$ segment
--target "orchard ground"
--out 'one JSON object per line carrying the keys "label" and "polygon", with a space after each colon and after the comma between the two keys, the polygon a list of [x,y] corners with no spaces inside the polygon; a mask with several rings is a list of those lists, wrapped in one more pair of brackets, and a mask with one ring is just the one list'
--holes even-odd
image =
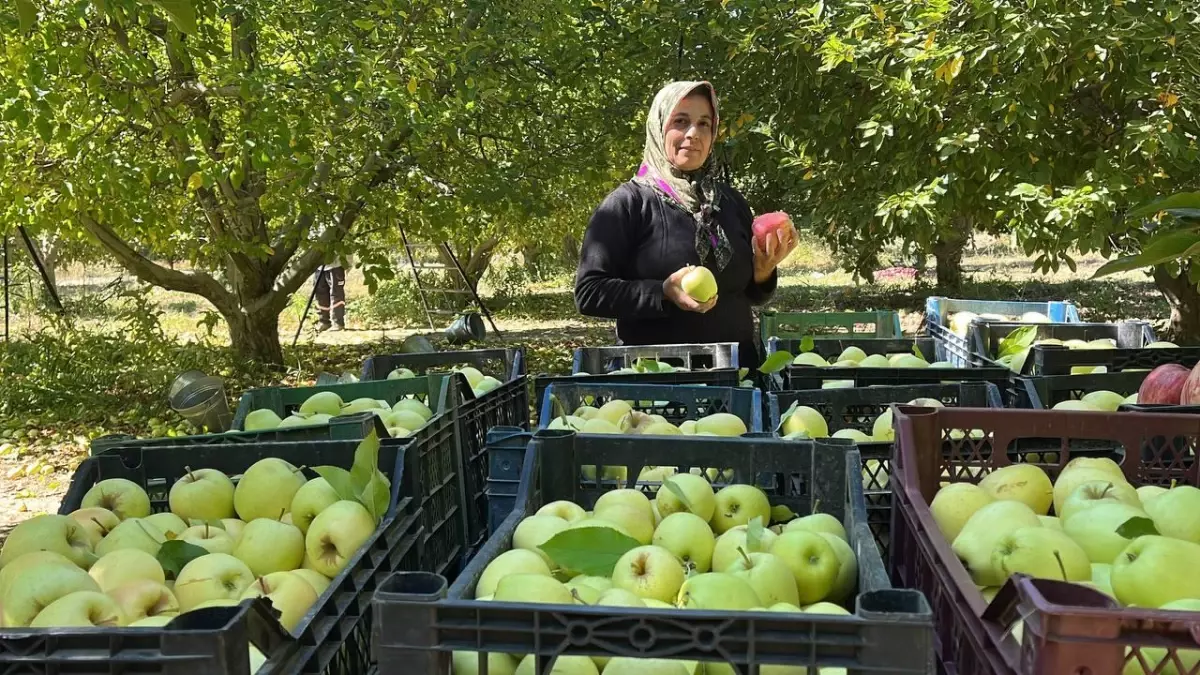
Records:
{"label": "orchard ground", "polygon": [[[132,294],[113,269],[75,268],[59,271],[58,283],[72,316],[67,322],[54,319],[45,309],[33,310],[31,305],[12,318],[13,343],[0,355],[0,541],[13,524],[36,514],[56,511],[75,467],[84,459],[91,438],[115,432],[146,437],[188,432],[188,426],[167,407],[165,391],[175,374],[194,367],[225,376],[231,407],[245,388],[312,383],[319,372],[358,372],[364,357],[391,352],[408,335],[429,333],[428,325],[409,308],[406,320],[377,321],[381,296],[371,298],[358,270],[350,271],[347,285],[348,331],[315,333],[315,306],[294,350],[290,347],[312,284],[299,291],[280,321],[288,365],[284,372],[247,367],[227,353],[227,335],[219,321],[210,332],[204,322],[211,309],[201,298],[154,289]],[[963,261],[968,281],[960,296],[983,299],[1069,299],[1079,304],[1085,321],[1106,321],[1137,318],[1154,321],[1161,334],[1168,315],[1168,306],[1145,275],[1135,272],[1092,282],[1091,275],[1104,261],[1097,257],[1077,257],[1078,269],[1036,276],[1027,257],[998,240],[980,238]],[[526,345],[529,373],[567,373],[576,346],[613,344],[612,323],[579,317],[573,306],[570,269],[501,293],[488,280],[523,264],[518,258],[497,259],[480,287],[504,335],[476,347]],[[806,242],[784,263],[779,290],[769,308],[785,311],[899,310],[906,335],[920,329],[925,297],[934,294],[932,267],[918,280],[900,276],[872,284],[855,284],[822,246]],[[399,278],[409,275],[408,267],[396,267]],[[440,329],[431,336],[441,348]]]}

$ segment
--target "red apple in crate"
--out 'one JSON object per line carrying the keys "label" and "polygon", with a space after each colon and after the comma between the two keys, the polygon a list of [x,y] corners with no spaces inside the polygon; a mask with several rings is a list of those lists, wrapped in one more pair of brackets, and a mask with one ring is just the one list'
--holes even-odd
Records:
{"label": "red apple in crate", "polygon": [[752,227],[754,236],[761,245],[764,237],[780,228],[786,228],[791,220],[789,215],[785,212],[779,211],[759,215],[753,221]]}
{"label": "red apple in crate", "polygon": [[[1177,402],[1184,405],[1194,405],[1200,403],[1200,363],[1190,371],[1190,372],[1182,386],[1181,392]],[[1147,380],[1154,376],[1158,370],[1168,366],[1161,366],[1153,371],[1147,376]],[[1186,370],[1183,366],[1176,366],[1176,367]]]}
{"label": "red apple in crate", "polygon": [[1167,404],[1176,405],[1180,403],[1181,395],[1192,372],[1190,369],[1178,364],[1165,364],[1154,369],[1148,374],[1139,388],[1137,400],[1139,404]]}

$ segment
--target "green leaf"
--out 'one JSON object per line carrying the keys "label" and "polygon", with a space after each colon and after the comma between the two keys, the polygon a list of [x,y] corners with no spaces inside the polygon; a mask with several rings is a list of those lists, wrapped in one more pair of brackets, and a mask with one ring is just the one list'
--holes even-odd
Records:
{"label": "green leaf", "polygon": [[1176,194],[1161,200],[1155,201],[1132,210],[1125,217],[1132,219],[1139,219],[1153,216],[1161,211],[1167,211],[1175,209],[1200,209],[1200,192],[1189,192]]}
{"label": "green leaf", "polygon": [[670,478],[664,480],[662,485],[672,492],[680,501],[687,510],[694,513],[693,507],[683,490]]}
{"label": "green leaf", "polygon": [[748,368],[739,368],[738,375],[738,380],[744,380],[746,379],[750,369]]}
{"label": "green leaf", "polygon": [[16,7],[18,16],[20,31],[23,33],[28,32],[36,24],[38,16],[38,11],[36,5],[30,0],[16,0]]}
{"label": "green leaf", "polygon": [[352,488],[355,494],[361,494],[368,486],[378,472],[378,454],[380,443],[375,430],[373,428],[368,435],[361,441],[354,453],[354,461],[349,474]]}
{"label": "green leaf", "polygon": [[189,562],[194,559],[208,554],[207,550],[199,546],[178,539],[164,542],[157,553],[157,559],[169,579],[176,578],[181,569]]}
{"label": "green leaf", "polygon": [[758,368],[759,372],[767,374],[779,372],[789,365],[793,360],[794,357],[787,351],[781,350],[775,352],[768,356],[760,367]]}
{"label": "green leaf", "polygon": [[656,373],[660,371],[660,366],[658,360],[644,357],[636,360],[633,367],[637,371],[641,373]]}
{"label": "green leaf", "polygon": [[1147,517],[1133,517],[1123,523],[1115,532],[1120,536],[1127,539],[1134,539],[1143,536],[1160,534],[1154,525],[1153,521]]}
{"label": "green leaf", "polygon": [[360,494],[358,501],[363,504],[372,515],[377,526],[387,511],[390,500],[390,490],[381,473],[376,470],[372,474],[368,483]]}
{"label": "green leaf", "polygon": [[1030,348],[1037,338],[1038,329],[1038,325],[1028,325],[1014,330],[1001,340],[999,347],[998,356],[1001,357],[1013,355]]}
{"label": "green leaf", "polygon": [[319,475],[326,480],[342,500],[358,501],[359,491],[355,489],[354,485],[350,472],[340,467],[332,466],[319,466],[312,469]]}
{"label": "green leaf", "polygon": [[802,337],[800,345],[800,353],[806,353],[811,352],[815,347],[815,341],[812,335],[806,335]]}
{"label": "green leaf", "polygon": [[787,421],[795,412],[799,406],[799,401],[795,401],[781,414],[779,427],[775,430],[778,431],[782,429]]}
{"label": "green leaf", "polygon": [[539,547],[554,563],[563,568],[578,571],[582,574],[609,577],[617,561],[628,551],[640,545],[638,541],[610,527],[587,527],[561,531]]}
{"label": "green leaf", "polygon": [[1143,248],[1142,253],[1138,256],[1139,262],[1148,267],[1176,260],[1184,256],[1188,250],[1200,243],[1200,233],[1194,230],[1175,230],[1163,234],[1154,236]]}
{"label": "green leaf", "polygon": [[795,518],[797,514],[792,511],[787,505],[776,505],[771,508],[771,521],[779,523],[785,523]]}
{"label": "green leaf", "polygon": [[761,551],[762,538],[764,527],[761,517],[756,517],[747,523],[747,530],[746,541],[749,552]]}
{"label": "green leaf", "polygon": [[919,358],[923,360],[925,359],[924,353],[920,350],[919,346],[915,340],[912,349],[912,353]]}
{"label": "green leaf", "polygon": [[158,0],[154,3],[163,9],[177,29],[186,34],[195,34],[198,30],[197,20],[192,0]]}
{"label": "green leaf", "polygon": [[1110,261],[1098,268],[1091,278],[1096,279],[1106,276],[1144,268],[1148,267],[1140,262],[1140,256],[1134,255],[1121,257]]}

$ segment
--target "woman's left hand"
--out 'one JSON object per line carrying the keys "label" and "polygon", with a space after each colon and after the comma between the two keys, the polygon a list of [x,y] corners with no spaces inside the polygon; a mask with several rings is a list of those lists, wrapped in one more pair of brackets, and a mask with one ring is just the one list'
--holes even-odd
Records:
{"label": "woman's left hand", "polygon": [[757,283],[765,283],[770,277],[780,262],[782,262],[795,247],[798,236],[794,226],[789,222],[786,227],[780,227],[761,238],[753,237],[752,242],[754,258],[754,276]]}

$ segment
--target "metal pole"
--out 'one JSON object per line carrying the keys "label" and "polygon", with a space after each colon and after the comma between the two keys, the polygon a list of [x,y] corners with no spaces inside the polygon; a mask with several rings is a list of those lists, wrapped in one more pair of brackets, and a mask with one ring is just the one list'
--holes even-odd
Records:
{"label": "metal pole", "polygon": [[454,254],[448,243],[443,242],[442,246],[448,256],[453,262],[470,291],[477,305],[484,314],[492,328],[494,332],[498,337],[503,335],[497,327],[490,313],[476,291],[475,285],[467,275],[465,271]]}
{"label": "metal pole", "polygon": [[[293,340],[292,347],[295,348],[302,330],[304,323],[314,301],[318,285],[314,278],[313,288],[306,304],[304,312],[301,316],[297,330]],[[325,265],[319,266],[318,274],[323,275],[325,271]]]}
{"label": "metal pole", "polygon": [[32,240],[23,226],[18,225],[17,228],[33,261],[39,272],[45,288],[51,297],[58,309],[60,313],[65,311],[54,285],[50,280],[47,272]]}
{"label": "metal pole", "polygon": [[425,291],[422,282],[420,278],[410,244],[407,238],[403,225],[397,223],[397,228],[401,235],[404,248],[413,273],[414,280],[418,288],[418,294],[427,317],[427,321],[431,331],[435,329],[430,308],[425,296]]}

